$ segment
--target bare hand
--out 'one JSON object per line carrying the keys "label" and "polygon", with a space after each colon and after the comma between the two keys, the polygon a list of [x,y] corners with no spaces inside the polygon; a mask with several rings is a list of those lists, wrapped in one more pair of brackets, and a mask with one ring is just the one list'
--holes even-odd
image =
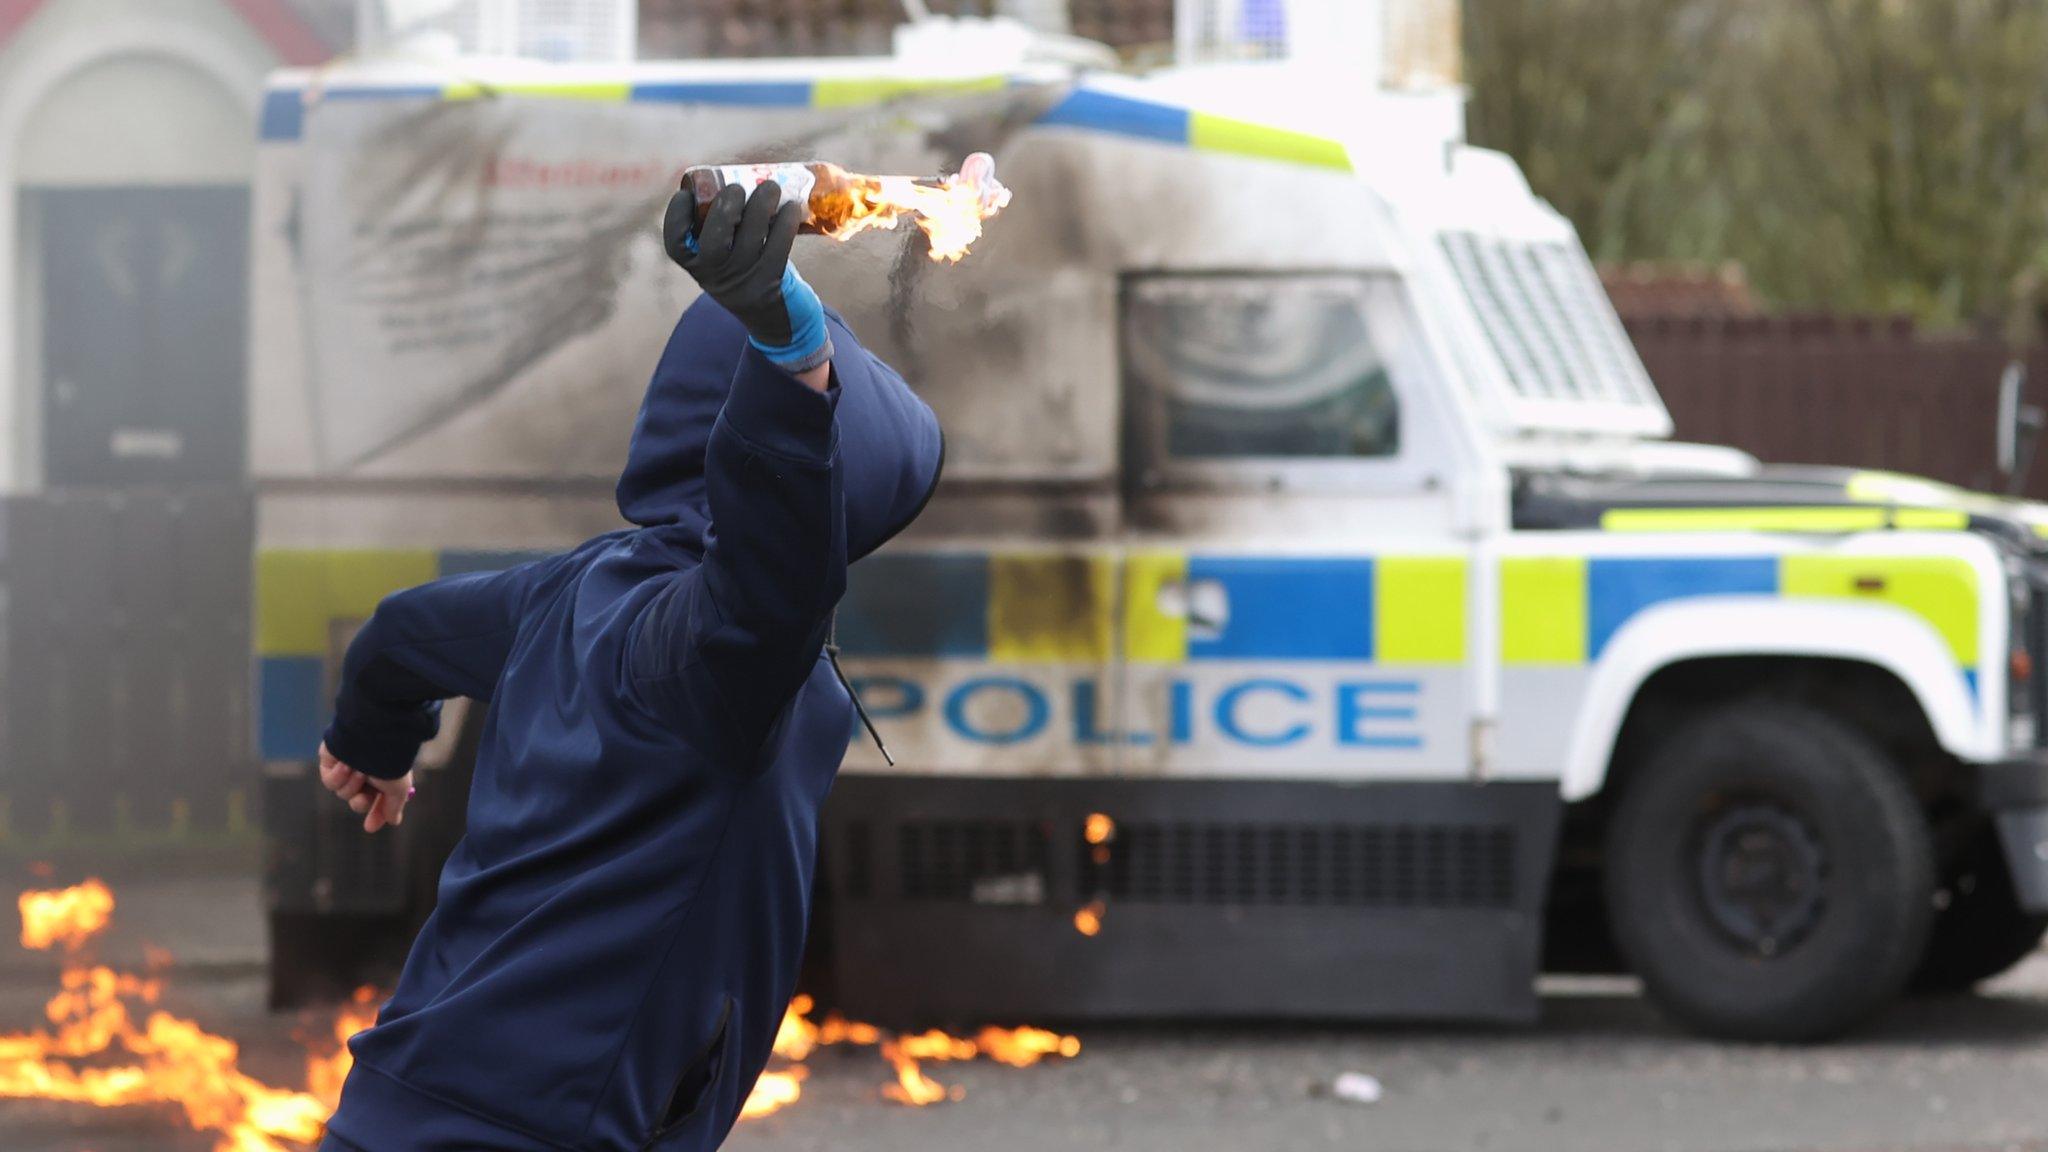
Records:
{"label": "bare hand", "polygon": [[367,776],[337,759],[322,742],[318,751],[320,776],[323,785],[348,805],[353,812],[364,817],[364,832],[373,834],[387,825],[401,825],[404,810],[414,791],[411,771],[399,778],[388,780]]}

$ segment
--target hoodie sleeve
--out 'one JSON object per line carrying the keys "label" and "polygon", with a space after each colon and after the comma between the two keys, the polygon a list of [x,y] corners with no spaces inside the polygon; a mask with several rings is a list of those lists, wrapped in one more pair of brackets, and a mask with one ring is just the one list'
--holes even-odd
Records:
{"label": "hoodie sleeve", "polygon": [[831,614],[845,588],[847,559],[842,478],[835,413],[840,393],[836,372],[825,394],[812,391],[750,348],[741,357],[729,396],[711,432],[706,457],[706,487],[711,516],[711,535],[702,564],[672,576],[639,617],[630,657],[637,691],[667,722],[689,728],[711,723],[730,739],[729,752],[746,757],[759,748],[782,709],[806,681],[823,643]]}
{"label": "hoodie sleeve", "polygon": [[527,594],[547,560],[504,571],[454,576],[387,596],[351,642],[344,659],[333,720],[323,738],[330,752],[351,767],[375,778],[394,779],[409,771],[421,745],[437,734],[441,701],[458,695],[486,701],[492,693],[515,639]]}

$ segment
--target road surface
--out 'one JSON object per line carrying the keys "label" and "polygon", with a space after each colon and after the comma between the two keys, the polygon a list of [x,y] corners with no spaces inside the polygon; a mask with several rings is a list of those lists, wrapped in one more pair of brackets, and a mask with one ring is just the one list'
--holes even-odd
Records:
{"label": "road surface", "polygon": [[[1361,1148],[1423,1152],[1816,1152],[2048,1152],[2048,954],[1972,998],[1907,1003],[1849,1042],[1805,1050],[1696,1042],[1663,1024],[1622,981],[1566,981],[1549,986],[1542,1024],[1528,1030],[1329,1027],[1079,1027],[1080,1057],[1022,1070],[981,1063],[927,1065],[938,1080],[965,1091],[959,1100],[915,1111],[880,1098],[889,1070],[873,1050],[826,1050],[813,1057],[802,1099],[780,1114],[743,1125],[728,1146],[734,1152],[877,1152],[1113,1149],[1146,1152]],[[321,1019],[263,1011],[262,938],[255,883],[242,877],[191,876],[123,880],[109,956],[138,958],[144,941],[167,945],[184,963],[172,971],[165,1006],[243,1042],[245,1067],[270,1081],[298,1086],[304,1071],[298,1036],[319,1033]],[[206,1152],[212,1141],[182,1131],[172,1113],[0,1100],[0,1148],[10,1152]],[[0,1030],[34,1027],[56,975],[50,959],[0,949]],[[1376,1104],[1351,1103],[1330,1093],[1334,1078],[1348,1071],[1376,1077],[1384,1093]]]}

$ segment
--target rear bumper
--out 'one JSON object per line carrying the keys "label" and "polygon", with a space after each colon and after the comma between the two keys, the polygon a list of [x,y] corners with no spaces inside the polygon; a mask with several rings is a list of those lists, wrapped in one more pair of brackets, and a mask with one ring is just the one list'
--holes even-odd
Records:
{"label": "rear bumper", "polygon": [[2019,902],[2028,913],[2048,913],[2048,750],[2038,750],[2017,758],[1980,766],[1980,797],[1985,807],[1992,815]]}

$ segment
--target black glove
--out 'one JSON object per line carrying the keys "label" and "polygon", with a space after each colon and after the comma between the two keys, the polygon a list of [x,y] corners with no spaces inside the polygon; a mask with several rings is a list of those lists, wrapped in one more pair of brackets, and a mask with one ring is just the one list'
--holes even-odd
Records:
{"label": "black glove", "polygon": [[766,180],[749,195],[738,185],[726,185],[717,195],[701,227],[693,229],[697,201],[687,186],[671,197],[663,232],[666,251],[711,297],[741,321],[755,346],[767,359],[794,374],[827,362],[834,353],[818,295],[800,276],[788,258],[805,210],[799,203],[782,204],[779,184]]}

